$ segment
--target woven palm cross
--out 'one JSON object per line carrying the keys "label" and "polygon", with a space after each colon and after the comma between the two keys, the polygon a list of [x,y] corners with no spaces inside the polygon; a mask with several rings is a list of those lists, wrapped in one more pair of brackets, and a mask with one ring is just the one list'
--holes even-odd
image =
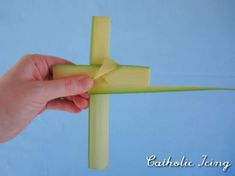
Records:
{"label": "woven palm cross", "polygon": [[150,70],[148,67],[138,66],[120,65],[111,59],[109,52],[110,30],[110,21],[109,17],[93,17],[92,22],[91,44],[90,55],[90,65],[57,65],[53,67],[53,78],[58,79],[75,76],[83,75],[87,75],[94,79],[95,85],[89,92],[90,96],[89,107],[89,133],[88,156],[88,164],[89,168],[98,169],[104,169],[108,167],[108,136],[109,132],[108,125],[109,127],[108,116],[109,102],[108,94],[119,93],[139,93],[162,92],[185,91],[214,90],[235,90],[235,89],[229,88],[195,87],[169,86],[153,86],[149,85],[150,76],[149,75]]}

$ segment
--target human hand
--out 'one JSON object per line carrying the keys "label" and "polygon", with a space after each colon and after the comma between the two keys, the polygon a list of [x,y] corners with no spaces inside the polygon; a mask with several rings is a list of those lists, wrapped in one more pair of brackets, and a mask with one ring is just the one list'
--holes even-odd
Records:
{"label": "human hand", "polygon": [[67,111],[77,113],[88,107],[88,96],[87,92],[93,85],[93,80],[87,76],[83,76],[58,80],[51,80],[52,74],[52,66],[55,64],[71,64],[70,62],[60,58],[49,56],[35,54],[25,56],[20,60],[6,73],[0,78],[0,142],[4,142],[14,137],[19,133],[40,113],[46,109],[54,109]]}

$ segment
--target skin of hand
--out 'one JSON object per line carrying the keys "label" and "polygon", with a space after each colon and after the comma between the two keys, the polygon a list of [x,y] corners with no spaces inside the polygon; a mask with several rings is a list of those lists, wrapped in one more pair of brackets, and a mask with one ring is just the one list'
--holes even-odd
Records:
{"label": "skin of hand", "polygon": [[21,59],[7,72],[0,78],[0,142],[4,142],[14,137],[18,134],[40,113],[47,109],[51,109],[62,110],[77,113],[88,107],[88,90],[92,88],[93,84],[93,80],[87,76],[83,76],[56,80],[51,80],[52,76],[52,66],[56,64],[72,64],[71,62],[57,57],[35,54],[31,55],[26,55]]}

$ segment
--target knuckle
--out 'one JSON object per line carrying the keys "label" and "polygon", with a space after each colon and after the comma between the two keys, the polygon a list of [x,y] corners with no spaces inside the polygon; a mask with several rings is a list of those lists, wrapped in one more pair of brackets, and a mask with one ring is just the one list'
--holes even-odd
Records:
{"label": "knuckle", "polygon": [[37,81],[33,83],[31,91],[34,97],[35,96],[38,100],[42,100],[46,98],[45,95],[45,87],[42,83],[41,81]]}
{"label": "knuckle", "polygon": [[66,79],[65,82],[64,87],[65,85],[65,92],[70,93],[74,94],[72,93],[74,93],[75,95],[78,90],[78,87],[75,81],[71,79]]}
{"label": "knuckle", "polygon": [[38,54],[25,54],[24,56],[23,54],[22,60],[24,61],[28,61],[32,59],[40,57],[40,55]]}

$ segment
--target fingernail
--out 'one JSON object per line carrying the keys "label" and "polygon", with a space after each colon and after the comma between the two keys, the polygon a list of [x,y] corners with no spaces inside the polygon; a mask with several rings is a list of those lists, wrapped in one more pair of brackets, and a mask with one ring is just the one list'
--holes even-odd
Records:
{"label": "fingernail", "polygon": [[90,90],[88,89],[92,88],[93,84],[93,80],[91,78],[87,77],[83,77],[83,79],[82,77],[80,81],[81,85],[81,88],[84,90]]}

